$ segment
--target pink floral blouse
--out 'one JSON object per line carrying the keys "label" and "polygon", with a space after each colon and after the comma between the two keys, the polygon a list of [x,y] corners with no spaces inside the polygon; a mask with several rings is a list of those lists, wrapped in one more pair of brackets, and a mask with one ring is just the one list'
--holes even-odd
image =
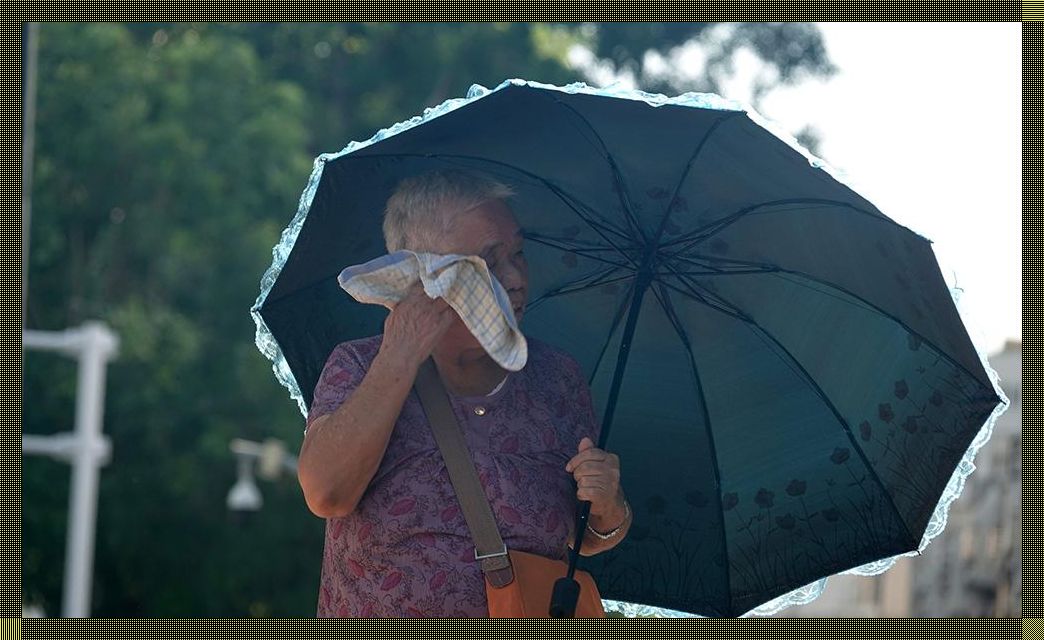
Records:
{"label": "pink floral blouse", "polygon": [[[409,395],[396,423],[385,456],[355,512],[346,517],[327,520],[317,612],[320,617],[486,617],[487,611],[483,577],[474,556],[474,545],[426,418],[415,392]],[[598,426],[595,420],[589,388],[577,363],[563,351],[529,338],[529,361],[521,371],[510,374],[502,387],[489,396],[450,398],[507,547],[564,559],[573,526],[576,501],[574,479],[564,468],[585,435],[597,443]],[[316,387],[307,423],[336,410],[360,383],[380,346],[381,335],[340,344],[332,352]]]}

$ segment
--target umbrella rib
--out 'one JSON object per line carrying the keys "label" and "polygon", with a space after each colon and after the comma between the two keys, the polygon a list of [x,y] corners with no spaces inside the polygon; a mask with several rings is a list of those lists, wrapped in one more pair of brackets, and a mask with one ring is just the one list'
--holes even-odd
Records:
{"label": "umbrella rib", "polygon": [[[913,329],[907,324],[898,318],[858,295],[839,285],[821,279],[801,271],[750,261],[730,259],[707,258],[714,260],[740,265],[764,268],[766,273],[782,277],[789,275],[795,276],[798,280],[805,280],[816,283],[833,291],[853,299],[865,305],[868,311],[872,311],[893,322],[900,326],[903,330],[916,337],[934,350],[951,365],[958,369],[977,382],[979,378],[932,341]],[[828,295],[856,306],[855,303],[838,295],[816,290],[823,295]],[[807,286],[795,280],[783,278],[800,286]]]}
{"label": "umbrella rib", "polygon": [[[919,542],[910,530],[909,526],[903,518],[892,496],[887,490],[878,473],[870,463],[864,451],[859,445],[851,427],[831,400],[797,358],[770,332],[755,321],[752,316],[747,316],[750,320],[746,323],[756,335],[760,335],[763,342],[767,337],[786,357],[784,358],[777,350],[769,348],[792,370],[799,374],[827,406],[842,427],[851,445],[878,487],[887,499],[897,520],[907,535],[909,542],[915,549]],[[747,315],[723,298],[717,297],[723,303],[733,308],[738,314]]]}
{"label": "umbrella rib", "polygon": [[525,232],[525,239],[533,241],[537,243],[564,251],[568,253],[579,255],[589,259],[619,268],[630,268],[629,266],[598,256],[590,254],[600,251],[617,251],[617,249],[609,248],[601,248],[597,249],[589,248],[571,247],[563,240],[529,232]]}
{"label": "umbrella rib", "polygon": [[710,263],[712,261],[698,262],[695,258],[702,256],[673,256],[669,259],[672,260],[686,262],[690,264],[723,273],[728,273]]}
{"label": "umbrella rib", "polygon": [[741,275],[745,275],[769,273],[777,272],[779,269],[749,269],[745,270],[741,270],[723,271],[719,270],[711,271],[683,271],[659,272],[655,275],[661,276],[668,275],[693,275],[713,277],[716,276]]}
{"label": "umbrella rib", "polygon": [[619,270],[614,268],[600,273],[583,277],[546,292],[527,305],[529,309],[535,308],[541,303],[549,299],[599,287],[634,278],[634,273],[610,279],[606,278]]}
{"label": "umbrella rib", "polygon": [[[878,220],[886,220],[897,226],[901,226],[891,220],[847,202],[829,199],[809,198],[791,198],[764,202],[751,205],[693,231],[664,245],[664,247],[674,246],[678,244],[685,243],[681,248],[674,252],[674,255],[680,254],[695,245],[720,232],[745,217],[765,208],[782,205],[799,204],[818,204],[846,208],[862,214],[870,216]],[[772,212],[758,212],[762,213],[774,213]]]}
{"label": "umbrella rib", "polygon": [[596,374],[607,351],[610,343],[624,317],[624,313],[629,307],[632,293],[637,283],[636,278],[628,290],[627,294],[622,297],[621,303],[614,316],[614,318],[602,348],[592,368],[588,383],[589,386],[593,385]]}
{"label": "umbrella rib", "polygon": [[526,238],[534,238],[551,241],[558,242],[564,245],[569,245],[568,248],[576,248],[595,252],[599,251],[603,252],[616,251],[614,247],[600,245],[592,242],[585,242],[572,237],[555,237],[543,234],[539,232],[525,231]]}
{"label": "umbrella rib", "polygon": [[[551,190],[561,199],[587,224],[597,231],[604,231],[613,234],[622,240],[629,241],[634,238],[621,230],[614,227],[598,215],[593,209],[573,195],[556,185],[552,185],[549,181],[545,181],[545,186]],[[597,218],[597,222],[582,215],[577,207],[582,207],[593,217]],[[602,234],[599,233],[612,247],[617,248],[611,241]]]}
{"label": "umbrella rib", "polygon": [[[694,237],[710,228],[722,223],[726,218],[711,221],[711,222],[678,236],[669,242],[665,243],[663,246],[668,247],[687,242],[693,239]],[[808,205],[800,205],[787,207],[780,205],[780,208],[776,208],[772,213],[801,212],[810,210]]]}
{"label": "umbrella rib", "polygon": [[685,289],[680,288],[664,281],[659,281],[662,285],[696,302],[713,309],[723,314],[743,322],[750,322],[750,319],[736,314],[729,310],[713,304],[709,301],[699,292],[694,289],[691,284],[683,279],[680,279],[682,284],[685,285]]}
{"label": "umbrella rib", "polygon": [[743,112],[731,112],[715,120],[702,137],[686,164],[669,199],[656,235],[655,244],[659,244],[670,218],[671,214],[675,209],[675,201],[693,166],[710,138],[723,123],[735,117],[747,114]]}
{"label": "umbrella rib", "polygon": [[487,163],[507,168],[541,183],[564,202],[577,216],[594,230],[611,246],[617,249],[622,255],[626,257],[624,253],[610,240],[601,232],[605,231],[611,233],[627,241],[632,237],[623,231],[617,229],[599,216],[598,225],[579,211],[575,203],[580,203],[581,201],[561,188],[553,184],[547,179],[514,165],[494,159],[458,154],[387,153],[370,153],[354,156],[354,158],[391,157],[461,160],[467,160]]}
{"label": "umbrella rib", "polygon": [[556,96],[548,96],[548,97],[574,115],[583,123],[598,142],[611,171],[624,213],[634,232],[641,236],[644,245],[648,241],[634,214],[623,177],[617,165],[604,140],[593,125],[579,111]]}
{"label": "umbrella rib", "polygon": [[653,287],[653,292],[674,328],[686,350],[691,370],[699,397],[716,485],[715,498],[719,510],[722,514],[723,522],[721,529],[721,537],[724,556],[725,560],[724,565],[726,590],[728,601],[727,608],[730,612],[733,608],[732,597],[730,565],[728,561],[729,555],[728,539],[724,522],[724,510],[722,500],[722,484],[720,467],[705,394],[692,346],[687,334],[679,319],[667,292],[664,288],[664,283],[659,282],[657,287]]}

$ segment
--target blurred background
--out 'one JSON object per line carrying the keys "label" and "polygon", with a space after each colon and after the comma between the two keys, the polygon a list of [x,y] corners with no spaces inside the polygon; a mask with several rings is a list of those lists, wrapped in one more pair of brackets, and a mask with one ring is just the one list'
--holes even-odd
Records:
{"label": "blurred background", "polygon": [[482,84],[490,87],[514,76],[551,83],[621,84],[656,92],[712,91],[748,103],[842,172],[889,216],[931,239],[973,340],[990,359],[1012,404],[983,451],[944,532],[919,558],[904,559],[882,577],[833,577],[819,601],[783,611],[782,616],[1017,616],[1021,609],[1021,33],[1019,24],[600,23],[406,24],[47,24],[23,29],[25,127],[23,216],[25,328],[22,487],[22,590],[24,615],[128,617],[308,617],[315,613],[325,523],[306,509],[293,471],[304,420],[254,345],[254,327],[248,313],[280,233],[293,215],[315,158]]}

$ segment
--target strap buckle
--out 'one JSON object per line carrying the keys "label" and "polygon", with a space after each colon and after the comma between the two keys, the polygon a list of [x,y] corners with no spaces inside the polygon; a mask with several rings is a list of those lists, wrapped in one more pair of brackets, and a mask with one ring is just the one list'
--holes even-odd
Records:
{"label": "strap buckle", "polygon": [[506,544],[502,543],[502,549],[498,552],[488,554],[480,555],[476,546],[475,553],[475,559],[481,563],[482,571],[489,586],[496,588],[502,588],[510,584],[514,579],[513,569]]}
{"label": "strap buckle", "polygon": [[506,544],[502,543],[502,547],[501,551],[488,554],[480,555],[478,551],[477,546],[474,551],[476,561],[480,561],[489,558],[491,558],[508,555]]}

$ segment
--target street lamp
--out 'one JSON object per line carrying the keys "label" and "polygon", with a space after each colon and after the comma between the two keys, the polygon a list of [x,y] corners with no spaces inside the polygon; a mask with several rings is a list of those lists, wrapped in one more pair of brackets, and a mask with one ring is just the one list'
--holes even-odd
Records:
{"label": "street lamp", "polygon": [[242,455],[237,455],[238,461],[238,467],[237,480],[229,492],[226,501],[228,509],[234,511],[256,511],[260,509],[263,503],[262,496],[253,476],[252,469],[252,458]]}
{"label": "street lamp", "polygon": [[259,510],[263,504],[263,499],[254,477],[253,466],[256,460],[258,467],[258,475],[267,480],[276,480],[285,472],[297,473],[297,459],[288,453],[283,442],[276,439],[268,439],[261,443],[236,438],[230,442],[230,449],[237,457],[237,480],[227,495],[226,502],[227,508],[234,512],[249,512]]}

